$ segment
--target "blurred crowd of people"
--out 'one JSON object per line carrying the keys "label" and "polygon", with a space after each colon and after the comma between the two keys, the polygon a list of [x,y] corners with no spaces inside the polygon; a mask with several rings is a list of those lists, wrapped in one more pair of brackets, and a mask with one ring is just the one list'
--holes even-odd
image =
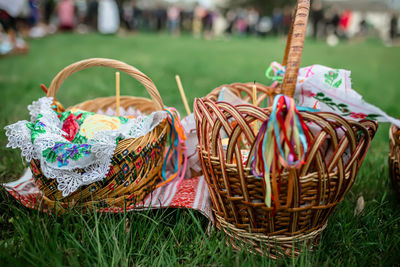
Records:
{"label": "blurred crowd of people", "polygon": [[336,45],[340,39],[362,38],[369,35],[375,35],[388,42],[394,42],[398,37],[399,27],[397,15],[394,11],[390,16],[389,12],[363,11],[355,11],[342,8],[338,5],[328,6],[324,6],[321,1],[313,1],[311,10],[312,36],[317,39],[326,39],[329,45]]}
{"label": "blurred crowd of people", "polygon": [[[88,31],[98,31],[102,33],[112,33],[120,29],[128,31],[167,31],[173,34],[178,34],[182,32],[192,32],[194,36],[206,36],[226,34],[235,34],[244,35],[248,34],[265,35],[272,30],[272,19],[267,16],[261,16],[260,11],[252,7],[227,10],[219,10],[206,8],[198,4],[181,6],[174,4],[160,2],[156,4],[148,5],[139,4],[134,0],[0,0],[0,9],[4,14],[5,19],[0,17],[4,29],[9,29],[9,23],[3,21],[12,20],[13,29],[17,27],[32,30],[29,33],[33,38],[57,30],[75,30],[82,33]],[[285,12],[285,28],[289,27],[292,7],[288,7]],[[42,27],[43,31],[37,31],[37,26]],[[106,26],[111,28],[107,31],[103,31]],[[46,30],[43,26],[47,26]]]}
{"label": "blurred crowd of people", "polygon": [[[27,45],[22,39],[26,37],[37,38],[60,31],[74,31],[80,33],[85,33],[95,31],[105,34],[113,34],[119,31],[126,32],[167,32],[174,35],[178,35],[183,32],[192,34],[196,37],[212,38],[216,36],[229,35],[267,35],[272,29],[272,20],[268,17],[262,17],[259,11],[253,7],[221,11],[214,9],[210,9],[196,3],[183,6],[159,1],[158,4],[148,4],[138,3],[134,0],[0,0],[0,55],[14,50],[27,51]],[[290,23],[290,12],[289,7],[285,21]]]}
{"label": "blurred crowd of people", "polygon": [[[146,4],[132,0],[0,0],[0,33],[4,32],[0,37],[0,54],[4,54],[8,50],[15,48],[26,50],[27,46],[22,37],[40,37],[60,31],[74,31],[81,33],[96,31],[106,34],[113,34],[118,31],[131,32],[168,32],[174,35],[178,35],[182,32],[190,33],[197,37],[209,38],[234,35],[241,36],[249,36],[286,35],[289,31],[292,18],[293,6],[289,6],[262,11],[250,6],[244,8],[226,9],[209,9],[197,4],[181,6],[170,3],[150,1]],[[353,15],[351,10],[341,10],[335,7],[324,7],[320,1],[314,1],[312,6],[310,32],[315,38],[325,38],[330,42],[337,42],[341,38],[347,38]],[[397,18],[394,14],[390,22],[390,38],[395,39],[398,35],[398,23]],[[358,34],[365,34],[368,24],[364,18],[359,23]]]}

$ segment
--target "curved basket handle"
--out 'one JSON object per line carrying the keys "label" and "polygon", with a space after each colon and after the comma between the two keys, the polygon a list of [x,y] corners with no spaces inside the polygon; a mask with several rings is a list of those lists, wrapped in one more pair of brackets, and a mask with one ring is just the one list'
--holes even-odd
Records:
{"label": "curved basket handle", "polygon": [[164,105],[160,95],[155,85],[152,80],[143,73],[137,69],[123,62],[117,60],[101,58],[91,58],[74,63],[61,70],[53,80],[48,90],[47,97],[55,97],[56,94],[59,88],[65,80],[67,78],[74,73],[91,67],[106,67],[113,68],[119,70],[128,74],[137,80],[145,87],[147,91],[150,95],[158,110],[162,110],[164,107]]}
{"label": "curved basket handle", "polygon": [[298,73],[300,66],[303,49],[305,38],[310,7],[310,0],[298,0],[296,8],[293,17],[290,31],[289,33],[283,61],[283,65],[286,66],[286,70],[284,78],[282,85],[282,92],[288,96],[293,97],[295,90],[297,81]]}

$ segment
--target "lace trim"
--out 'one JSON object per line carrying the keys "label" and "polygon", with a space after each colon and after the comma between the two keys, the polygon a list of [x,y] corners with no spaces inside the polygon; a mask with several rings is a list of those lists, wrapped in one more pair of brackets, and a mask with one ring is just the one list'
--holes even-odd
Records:
{"label": "lace trim", "polygon": [[[9,141],[6,147],[17,148],[21,148],[21,154],[28,162],[34,159],[40,160],[43,173],[47,178],[56,179],[58,183],[58,190],[62,191],[63,196],[67,196],[77,190],[80,186],[87,185],[105,178],[109,170],[116,146],[116,142],[117,138],[137,138],[145,135],[150,132],[164,120],[168,117],[166,111],[158,111],[146,116],[140,116],[134,119],[130,119],[117,130],[97,131],[93,137],[87,140],[90,147],[90,154],[77,160],[72,160],[66,165],[60,166],[55,162],[49,162],[43,155],[43,151],[53,148],[58,143],[72,144],[62,136],[66,134],[62,129],[62,121],[58,118],[57,113],[52,110],[53,98],[43,97],[29,105],[28,109],[31,116],[31,122],[26,121],[20,121],[16,123],[5,127],[7,137]],[[26,124],[37,122],[43,123],[46,132],[37,135],[32,144],[31,131]]]}

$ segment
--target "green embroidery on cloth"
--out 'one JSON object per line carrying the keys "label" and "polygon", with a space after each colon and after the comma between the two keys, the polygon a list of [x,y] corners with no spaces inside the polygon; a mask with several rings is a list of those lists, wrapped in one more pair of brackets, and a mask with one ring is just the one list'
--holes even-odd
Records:
{"label": "green embroidery on cloth", "polygon": [[348,105],[343,103],[336,103],[329,97],[327,97],[324,93],[320,92],[317,93],[317,94],[313,96],[314,98],[315,99],[325,104],[331,108],[333,110],[337,110],[341,112],[341,116],[349,116],[356,119],[357,119],[378,120],[376,119],[382,115],[377,114],[367,114],[360,112],[359,113],[350,111]]}
{"label": "green embroidery on cloth", "polygon": [[117,117],[120,119],[121,123],[122,124],[126,124],[128,122],[128,118],[121,117]]}
{"label": "green embroidery on cloth", "polygon": [[35,139],[41,134],[46,132],[45,128],[45,124],[41,123],[39,119],[44,116],[41,115],[40,113],[37,117],[36,121],[33,123],[27,123],[26,125],[29,130],[31,130],[31,142],[34,143]]}
{"label": "green embroidery on cloth", "polygon": [[342,79],[341,77],[338,81],[337,79],[339,76],[339,70],[333,70],[324,75],[325,79],[325,83],[326,83],[331,86],[335,88],[339,88],[342,83]]}

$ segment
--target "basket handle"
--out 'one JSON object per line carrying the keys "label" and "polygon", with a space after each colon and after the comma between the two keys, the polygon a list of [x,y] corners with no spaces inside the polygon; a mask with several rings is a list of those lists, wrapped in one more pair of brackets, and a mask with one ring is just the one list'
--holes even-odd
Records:
{"label": "basket handle", "polygon": [[282,92],[289,97],[293,97],[295,90],[297,81],[298,73],[300,66],[303,49],[305,38],[310,7],[310,0],[298,0],[296,8],[294,13],[288,38],[286,46],[285,53],[283,61],[283,65],[286,66],[286,70],[282,85]]}
{"label": "basket handle", "polygon": [[163,102],[159,93],[155,85],[152,80],[143,73],[134,67],[127,64],[123,62],[117,60],[101,58],[93,58],[79,61],[68,66],[61,70],[52,81],[47,93],[47,97],[55,97],[56,94],[59,88],[62,84],[69,76],[78,71],[93,67],[106,67],[113,68],[119,70],[128,74],[140,82],[146,89],[155,104],[157,109],[163,110],[164,106]]}

